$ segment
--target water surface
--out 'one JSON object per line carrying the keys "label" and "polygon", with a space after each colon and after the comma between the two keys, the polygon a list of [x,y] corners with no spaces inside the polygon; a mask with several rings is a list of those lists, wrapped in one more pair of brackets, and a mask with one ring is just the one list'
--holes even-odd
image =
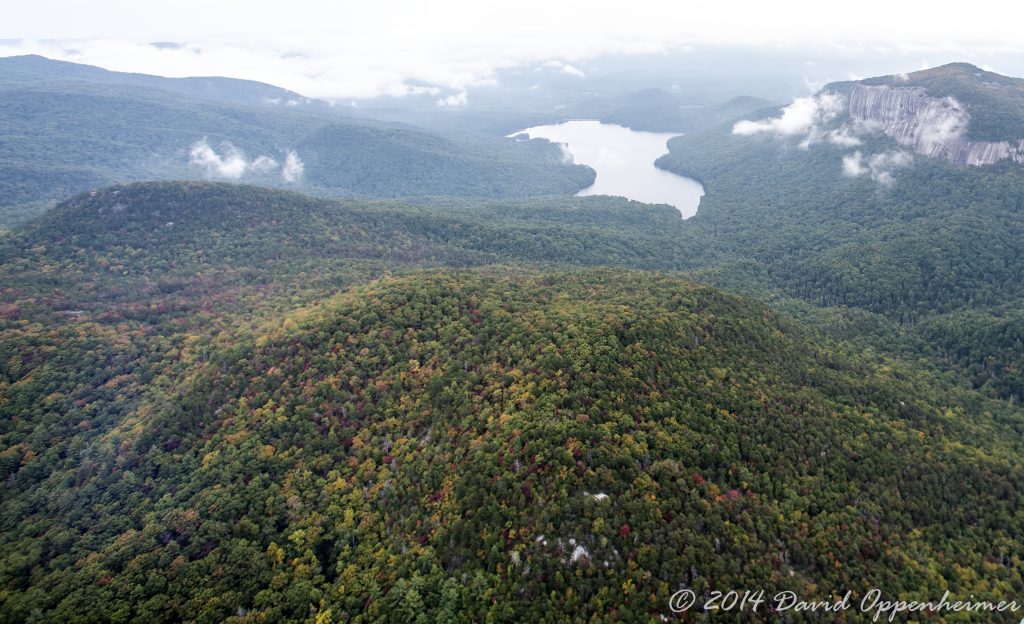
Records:
{"label": "water surface", "polygon": [[704,191],[702,185],[694,180],[656,168],[653,161],[668,152],[667,141],[677,134],[634,131],[624,127],[592,120],[575,120],[559,124],[538,126],[520,131],[514,135],[524,134],[532,138],[543,138],[563,145],[575,163],[592,167],[597,173],[594,184],[578,192],[579,196],[598,195],[620,196],[647,203],[673,205],[685,219],[695,214]]}

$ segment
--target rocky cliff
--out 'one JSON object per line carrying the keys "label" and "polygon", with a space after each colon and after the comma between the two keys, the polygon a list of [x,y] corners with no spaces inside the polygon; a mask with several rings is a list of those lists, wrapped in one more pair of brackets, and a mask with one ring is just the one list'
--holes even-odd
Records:
{"label": "rocky cliff", "polygon": [[858,83],[853,85],[849,95],[848,110],[850,117],[856,122],[876,126],[899,143],[923,155],[946,159],[960,165],[980,166],[1008,159],[1017,162],[1024,162],[1024,139],[993,141],[970,140],[967,136],[972,114],[953,96],[933,97],[923,88],[915,86],[869,85]]}

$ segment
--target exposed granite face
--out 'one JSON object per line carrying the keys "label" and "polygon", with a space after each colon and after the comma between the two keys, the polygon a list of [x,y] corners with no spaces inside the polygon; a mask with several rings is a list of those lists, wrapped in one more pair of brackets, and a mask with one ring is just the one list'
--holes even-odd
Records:
{"label": "exposed granite face", "polygon": [[1017,162],[1024,162],[1024,140],[993,142],[968,140],[964,137],[971,116],[954,98],[936,98],[928,96],[923,89],[915,87],[873,86],[855,84],[850,94],[848,110],[852,120],[879,125],[884,133],[903,145],[923,155],[945,159],[960,165],[984,165],[1007,159]]}

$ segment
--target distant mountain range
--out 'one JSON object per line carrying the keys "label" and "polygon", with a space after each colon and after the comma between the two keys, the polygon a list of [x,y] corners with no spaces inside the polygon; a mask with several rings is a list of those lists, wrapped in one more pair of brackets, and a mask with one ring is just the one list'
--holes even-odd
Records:
{"label": "distant mountain range", "polygon": [[0,86],[15,85],[59,86],[63,83],[75,82],[114,86],[131,86],[143,89],[153,89],[174,93],[191,98],[201,98],[229,104],[238,104],[256,106],[328,106],[327,102],[311,99],[291,91],[256,81],[217,77],[199,77],[171,78],[135,73],[115,72],[92,66],[50,59],[37,55],[27,55],[14,57],[0,58]]}
{"label": "distant mountain range", "polygon": [[212,178],[294,188],[329,196],[393,197],[415,195],[469,195],[500,197],[571,193],[590,184],[595,174],[589,168],[564,163],[560,148],[542,141],[524,142],[465,132],[448,139],[402,124],[389,124],[344,115],[341,110],[285,90],[255,82],[218,78],[172,79],[121,73],[31,56],[0,59],[0,198],[0,225],[24,219],[72,193],[117,182],[148,179]]}
{"label": "distant mountain range", "polygon": [[773,103],[764,99],[747,96],[737,97],[722,103],[696,106],[680,95],[664,89],[647,89],[639,91],[582,103],[570,109],[571,116],[598,119],[603,122],[616,124],[643,131],[687,133],[724,123],[753,112],[774,107]]}

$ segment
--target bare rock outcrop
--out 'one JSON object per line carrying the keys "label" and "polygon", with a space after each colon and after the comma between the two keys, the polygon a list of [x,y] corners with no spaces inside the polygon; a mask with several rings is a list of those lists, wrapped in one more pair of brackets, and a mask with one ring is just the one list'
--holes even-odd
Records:
{"label": "bare rock outcrop", "polygon": [[945,159],[959,165],[985,165],[1008,159],[1017,162],[1024,162],[1024,140],[995,142],[970,140],[965,137],[971,116],[960,103],[952,97],[940,98],[928,96],[924,89],[917,87],[874,86],[855,84],[850,94],[848,108],[850,117],[856,121],[879,126],[884,133],[902,145],[926,156]]}

